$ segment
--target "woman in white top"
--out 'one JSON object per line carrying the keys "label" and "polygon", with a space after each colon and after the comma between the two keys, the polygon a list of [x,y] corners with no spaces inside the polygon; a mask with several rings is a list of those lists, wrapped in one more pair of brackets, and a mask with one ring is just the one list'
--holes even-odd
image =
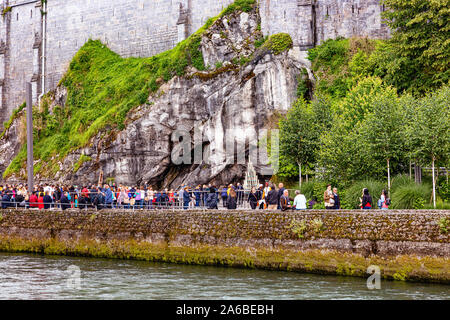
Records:
{"label": "woman in white top", "polygon": [[305,196],[302,194],[301,194],[299,190],[296,190],[295,192],[296,196],[294,199],[294,206],[296,210],[306,210],[306,201],[307,203]]}

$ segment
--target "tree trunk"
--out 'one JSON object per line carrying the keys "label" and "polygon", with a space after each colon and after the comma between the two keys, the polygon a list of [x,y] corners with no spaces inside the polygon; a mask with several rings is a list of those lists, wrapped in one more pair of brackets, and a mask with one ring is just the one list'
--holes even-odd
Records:
{"label": "tree trunk", "polygon": [[299,169],[299,185],[301,189],[302,183],[302,172],[301,163],[298,163]]}
{"label": "tree trunk", "polygon": [[309,179],[308,181],[308,174],[306,174],[306,181],[308,184]]}
{"label": "tree trunk", "polygon": [[391,184],[390,177],[390,160],[388,157],[387,161],[387,165],[388,181],[388,196],[390,193]]}
{"label": "tree trunk", "polygon": [[432,174],[433,192],[433,205],[436,210],[436,189],[435,172],[435,159],[433,156],[432,161]]}
{"label": "tree trunk", "polygon": [[409,177],[411,181],[412,175],[412,167],[411,158],[409,161]]}

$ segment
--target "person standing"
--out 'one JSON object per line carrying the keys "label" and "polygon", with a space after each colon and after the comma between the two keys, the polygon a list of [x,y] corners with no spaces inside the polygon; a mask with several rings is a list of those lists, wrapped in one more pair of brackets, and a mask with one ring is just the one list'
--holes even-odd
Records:
{"label": "person standing", "polygon": [[110,209],[112,208],[113,198],[112,192],[109,186],[110,185],[106,185],[108,184],[104,185],[104,191],[105,203],[105,207],[106,209]]}
{"label": "person standing", "polygon": [[61,198],[60,202],[61,204],[61,208],[63,211],[71,207],[70,201],[68,197],[68,192],[66,191],[64,191]]}
{"label": "person standing", "polygon": [[370,194],[368,189],[366,188],[363,189],[363,195],[361,199],[360,197],[361,203],[361,208],[365,210],[371,209],[372,207],[372,198]]}
{"label": "person standing", "polygon": [[38,199],[38,206],[39,210],[43,210],[44,208],[44,196],[43,189],[40,190],[43,190],[39,192]]}
{"label": "person standing", "polygon": [[[10,195],[9,190],[7,190],[3,193],[2,200],[2,209],[7,209],[11,204],[10,205],[11,199],[11,193]],[[36,201],[37,203],[37,200]]]}
{"label": "person standing", "polygon": [[257,188],[256,194],[258,202],[258,209],[264,209],[265,201],[263,196],[264,192],[263,186],[261,183],[258,189]]}
{"label": "person standing", "polygon": [[210,186],[209,188],[209,192],[206,199],[206,204],[209,210],[210,209],[218,209],[218,193],[217,195],[215,186]]}
{"label": "person standing", "polygon": [[194,192],[195,200],[195,207],[199,207],[200,205],[202,193],[201,190],[201,186],[199,185],[195,188]]}
{"label": "person standing", "polygon": [[340,198],[337,192],[338,192],[337,188],[333,188],[333,193],[334,205],[333,209],[334,209],[338,210],[341,209]]}
{"label": "person standing", "polygon": [[277,210],[278,206],[278,192],[273,184],[272,186],[271,184],[270,190],[267,196],[268,209],[271,210]]}
{"label": "person standing", "polygon": [[268,207],[268,195],[271,189],[271,187],[270,187],[268,182],[266,182],[265,187],[263,190],[263,195],[262,199],[264,200],[264,205],[263,209],[267,209]]}
{"label": "person standing", "polygon": [[183,195],[183,207],[186,211],[188,209],[191,199],[188,187],[187,186],[184,188]]}
{"label": "person standing", "polygon": [[53,201],[51,200],[53,200],[51,196],[48,194],[50,193],[49,191],[45,191],[45,194],[43,198],[44,208],[46,210],[50,209]]}
{"label": "person standing", "polygon": [[296,196],[294,199],[294,203],[293,205],[295,210],[306,210],[306,202],[307,204],[306,197],[298,190],[295,191]]}
{"label": "person standing", "polygon": [[30,207],[33,208],[38,208],[38,199],[37,192],[35,191],[33,191],[32,195],[30,197]]}
{"label": "person standing", "polygon": [[289,196],[289,192],[288,190],[284,190],[283,194],[280,199],[280,208],[282,211],[286,211],[290,209],[291,209],[291,205]]}
{"label": "person standing", "polygon": [[334,198],[332,190],[331,184],[329,184],[328,183],[327,188],[324,193],[324,200],[325,208],[328,209],[333,209],[334,207]]}
{"label": "person standing", "polygon": [[285,189],[283,183],[279,183],[278,198],[278,200],[277,209],[281,209],[281,204],[280,202],[281,198],[284,194]]}
{"label": "person standing", "polygon": [[223,186],[222,190],[221,191],[221,195],[223,202],[223,207],[225,208],[227,205],[226,200],[227,202],[228,194],[228,190],[226,186]]}
{"label": "person standing", "polygon": [[252,210],[255,210],[257,206],[258,202],[258,198],[255,187],[252,187],[248,197],[248,201]]}
{"label": "person standing", "polygon": [[386,190],[382,190],[382,193],[380,197],[378,205],[379,209],[384,210],[388,210],[389,208],[390,203],[390,199],[388,198]]}
{"label": "person standing", "polygon": [[234,188],[232,187],[230,187],[229,194],[227,200],[227,208],[230,210],[235,210],[237,207],[237,194]]}

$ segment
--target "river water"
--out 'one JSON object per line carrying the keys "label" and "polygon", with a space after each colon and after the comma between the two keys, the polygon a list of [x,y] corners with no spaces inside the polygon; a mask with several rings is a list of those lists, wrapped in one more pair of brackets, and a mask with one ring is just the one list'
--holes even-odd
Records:
{"label": "river water", "polygon": [[450,299],[450,286],[435,284],[409,283],[381,280],[381,289],[368,290],[366,279],[361,278],[315,275],[287,272],[182,265],[133,261],[86,258],[0,253],[0,299],[195,299],[277,299],[281,300],[294,299]]}

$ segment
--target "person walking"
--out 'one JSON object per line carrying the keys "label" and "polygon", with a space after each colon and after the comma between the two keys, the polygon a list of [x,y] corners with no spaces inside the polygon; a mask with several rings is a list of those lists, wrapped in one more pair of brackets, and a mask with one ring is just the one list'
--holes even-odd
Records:
{"label": "person walking", "polygon": [[307,201],[305,196],[302,194],[301,194],[300,190],[296,190],[295,192],[296,196],[294,199],[294,201],[293,206],[295,210],[306,210],[307,206],[306,205]]}

